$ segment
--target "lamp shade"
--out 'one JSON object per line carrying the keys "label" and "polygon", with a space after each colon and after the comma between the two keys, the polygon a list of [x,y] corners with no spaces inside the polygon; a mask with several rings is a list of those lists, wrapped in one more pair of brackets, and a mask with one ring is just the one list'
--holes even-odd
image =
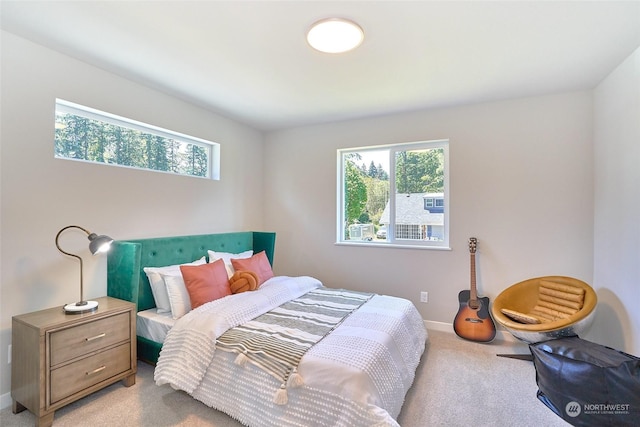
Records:
{"label": "lamp shade", "polygon": [[88,237],[90,241],[89,247],[90,251],[93,255],[100,253],[104,253],[108,251],[113,240],[111,237],[104,235],[96,235],[95,233],[91,233]]}
{"label": "lamp shade", "polygon": [[69,314],[77,314],[91,312],[96,310],[98,306],[98,301],[84,301],[83,282],[83,262],[80,256],[66,251],[61,248],[59,244],[59,238],[62,233],[67,230],[73,228],[83,231],[87,235],[90,242],[89,247],[90,252],[94,255],[100,253],[108,251],[113,239],[105,235],[99,235],[90,232],[84,228],[76,225],[70,225],[61,229],[56,235],[55,242],[57,249],[64,254],[78,259],[80,266],[80,301],[64,306],[64,311]]}

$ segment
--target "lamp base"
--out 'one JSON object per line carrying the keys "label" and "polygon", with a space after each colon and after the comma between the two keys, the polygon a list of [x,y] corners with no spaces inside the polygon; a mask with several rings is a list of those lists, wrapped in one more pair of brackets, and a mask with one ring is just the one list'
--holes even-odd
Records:
{"label": "lamp base", "polygon": [[98,306],[98,301],[81,301],[76,303],[71,303],[64,306],[64,310],[66,314],[80,314],[92,312],[97,310]]}

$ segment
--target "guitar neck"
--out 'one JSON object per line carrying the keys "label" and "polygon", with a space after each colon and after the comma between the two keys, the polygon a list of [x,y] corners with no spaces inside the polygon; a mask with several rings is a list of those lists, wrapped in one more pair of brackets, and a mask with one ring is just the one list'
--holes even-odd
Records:
{"label": "guitar neck", "polygon": [[475,256],[475,252],[470,253],[470,267],[471,265],[470,274],[470,300],[474,302],[478,300],[478,297],[476,283],[476,269]]}
{"label": "guitar neck", "polygon": [[470,279],[470,301],[472,306],[476,307],[478,302],[478,297],[476,283],[476,270],[475,255],[477,247],[477,240],[474,236],[469,239],[470,264],[471,268]]}

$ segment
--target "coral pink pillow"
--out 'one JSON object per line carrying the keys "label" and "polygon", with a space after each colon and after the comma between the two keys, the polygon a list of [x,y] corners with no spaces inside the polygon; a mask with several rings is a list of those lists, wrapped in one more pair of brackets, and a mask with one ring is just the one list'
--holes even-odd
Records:
{"label": "coral pink pillow", "polygon": [[271,265],[266,255],[265,251],[262,251],[246,259],[231,259],[231,263],[236,271],[251,271],[256,273],[259,279],[258,286],[274,276]]}
{"label": "coral pink pillow", "polygon": [[191,308],[194,309],[206,303],[223,297],[231,294],[231,292],[228,275],[223,260],[218,260],[212,263],[196,266],[180,266],[185,285],[191,301]]}

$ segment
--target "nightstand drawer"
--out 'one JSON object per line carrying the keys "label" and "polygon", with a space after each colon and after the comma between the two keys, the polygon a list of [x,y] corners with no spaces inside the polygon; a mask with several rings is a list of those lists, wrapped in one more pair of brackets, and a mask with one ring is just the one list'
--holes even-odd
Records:
{"label": "nightstand drawer", "polygon": [[130,334],[131,329],[129,312],[125,312],[120,314],[89,322],[51,333],[50,338],[50,353],[51,357],[50,366],[53,367],[61,363],[120,342],[126,341],[131,339]]}
{"label": "nightstand drawer", "polygon": [[116,375],[131,369],[130,344],[128,343],[97,354],[51,371],[51,375],[50,390],[51,394],[50,403],[52,405],[62,399]]}

